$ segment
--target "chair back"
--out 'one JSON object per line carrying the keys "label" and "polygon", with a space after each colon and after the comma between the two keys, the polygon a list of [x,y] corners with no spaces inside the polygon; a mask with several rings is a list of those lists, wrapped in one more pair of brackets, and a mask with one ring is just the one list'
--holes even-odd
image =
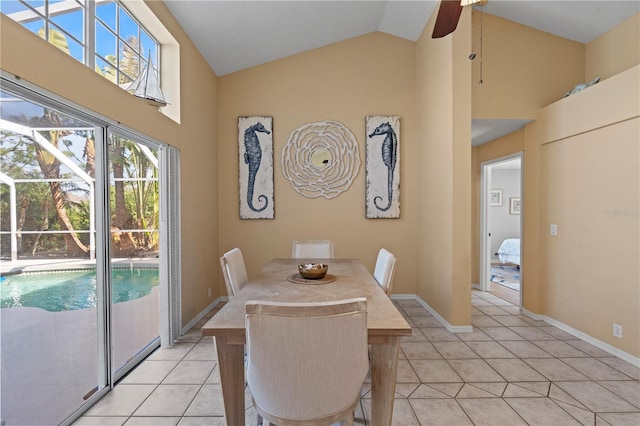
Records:
{"label": "chair back", "polygon": [[383,247],[379,251],[374,271],[374,277],[378,283],[389,297],[391,296],[396,260],[395,256]]}
{"label": "chair back", "polygon": [[329,302],[298,303],[246,301],[247,382],[258,414],[273,424],[332,424],[344,419],[353,419],[353,412],[360,398],[361,388],[369,369],[368,356],[366,297]]}
{"label": "chair back", "polygon": [[305,240],[301,241],[292,241],[292,258],[308,258],[321,259],[334,258],[334,250],[332,240]]}
{"label": "chair back", "polygon": [[248,278],[242,253],[239,248],[235,248],[225,253],[220,259],[220,262],[229,298],[231,298],[237,294],[244,285],[248,283]]}

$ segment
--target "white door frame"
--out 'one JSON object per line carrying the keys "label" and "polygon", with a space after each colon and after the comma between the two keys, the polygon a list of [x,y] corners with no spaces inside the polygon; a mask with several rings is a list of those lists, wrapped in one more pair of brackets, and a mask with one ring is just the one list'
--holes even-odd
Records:
{"label": "white door frame", "polygon": [[[524,200],[523,193],[523,151],[522,151],[486,161],[481,164],[480,215],[480,281],[479,285],[481,291],[487,291],[490,273],[491,251],[491,231],[490,227],[491,221],[491,211],[489,203],[491,187],[491,170],[494,165],[519,158],[521,159],[520,176],[520,183],[521,205]],[[522,277],[521,279],[520,305],[522,301]],[[522,236],[522,213],[520,219],[520,230]]]}

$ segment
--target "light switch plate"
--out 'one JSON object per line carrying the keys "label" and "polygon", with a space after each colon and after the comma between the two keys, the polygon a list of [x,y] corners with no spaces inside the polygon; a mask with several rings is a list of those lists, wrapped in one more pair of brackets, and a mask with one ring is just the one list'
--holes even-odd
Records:
{"label": "light switch plate", "polygon": [[550,227],[550,235],[555,236],[559,235],[558,234],[557,224],[556,226],[556,224],[551,224]]}

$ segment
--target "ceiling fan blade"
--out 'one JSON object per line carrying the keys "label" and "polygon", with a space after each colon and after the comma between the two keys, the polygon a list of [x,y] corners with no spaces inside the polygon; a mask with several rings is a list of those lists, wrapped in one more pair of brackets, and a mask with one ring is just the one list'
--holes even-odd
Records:
{"label": "ceiling fan blade", "polygon": [[460,0],[441,0],[438,13],[434,27],[432,38],[441,38],[453,32],[456,28],[463,9]]}

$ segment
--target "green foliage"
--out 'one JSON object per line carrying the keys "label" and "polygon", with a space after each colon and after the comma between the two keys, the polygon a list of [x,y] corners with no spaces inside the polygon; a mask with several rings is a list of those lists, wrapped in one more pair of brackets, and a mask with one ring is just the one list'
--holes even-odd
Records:
{"label": "green foliage", "polygon": [[[90,206],[88,200],[87,202],[75,203],[67,205],[67,213],[71,222],[75,230],[90,230]],[[86,242],[88,243],[88,237]]]}
{"label": "green foliage", "polygon": [[[123,166],[123,174],[125,197],[125,205],[130,217],[129,229],[154,230],[140,232],[133,235],[134,239],[139,247],[149,250],[157,250],[159,235],[157,231],[159,224],[159,199],[158,170],[137,143],[134,141],[118,138],[118,150],[115,149],[115,143],[110,144],[110,158],[112,163],[119,164]],[[115,214],[117,207],[115,203],[115,191],[110,191],[111,210]],[[152,155],[158,155],[154,151]]]}
{"label": "green foliage", "polygon": [[14,179],[21,179],[38,178],[42,177],[42,171],[37,167],[36,160],[36,153],[35,146],[30,139],[23,136],[0,130],[0,157],[2,160],[0,170]]}
{"label": "green foliage", "polygon": [[[116,206],[113,184],[110,192],[112,213],[123,207],[129,219],[126,228],[145,230],[132,233],[138,249],[157,250],[159,237],[157,230],[159,222],[158,170],[135,141],[120,139],[123,149],[119,152],[110,151],[110,162],[122,165],[123,175],[121,184],[124,189],[124,206]],[[90,227],[90,208],[87,189],[73,182],[50,183],[46,182],[17,182],[16,187],[20,231],[39,231],[68,229],[72,231],[88,231]],[[0,129],[0,170],[11,178],[21,180],[49,179],[53,181],[75,177],[52,154],[42,148],[29,137],[15,134]],[[93,137],[85,130],[67,130],[72,127],[81,127],[74,124],[75,119],[45,108],[42,117],[6,117],[12,121],[26,126],[53,129],[39,133],[91,176],[95,176],[95,164],[71,146],[81,137],[88,141]],[[113,82],[122,85],[131,81],[138,75],[143,60],[138,54],[139,42],[136,37],[129,37],[126,41],[133,49],[125,44],[117,57],[112,55],[105,58],[111,66],[96,67],[96,71]],[[70,242],[61,234],[50,235],[24,234],[21,238],[23,252],[37,242],[38,250],[64,253]],[[8,185],[1,184],[0,189],[0,228],[4,231],[10,230],[10,197]],[[64,34],[51,28],[47,39],[56,47],[70,55],[68,42]],[[81,232],[77,234],[82,244],[89,245],[89,232]],[[8,238],[2,238],[0,242],[2,255],[7,253]],[[42,28],[38,33],[44,39],[46,33]],[[51,191],[55,192],[56,205]]]}

